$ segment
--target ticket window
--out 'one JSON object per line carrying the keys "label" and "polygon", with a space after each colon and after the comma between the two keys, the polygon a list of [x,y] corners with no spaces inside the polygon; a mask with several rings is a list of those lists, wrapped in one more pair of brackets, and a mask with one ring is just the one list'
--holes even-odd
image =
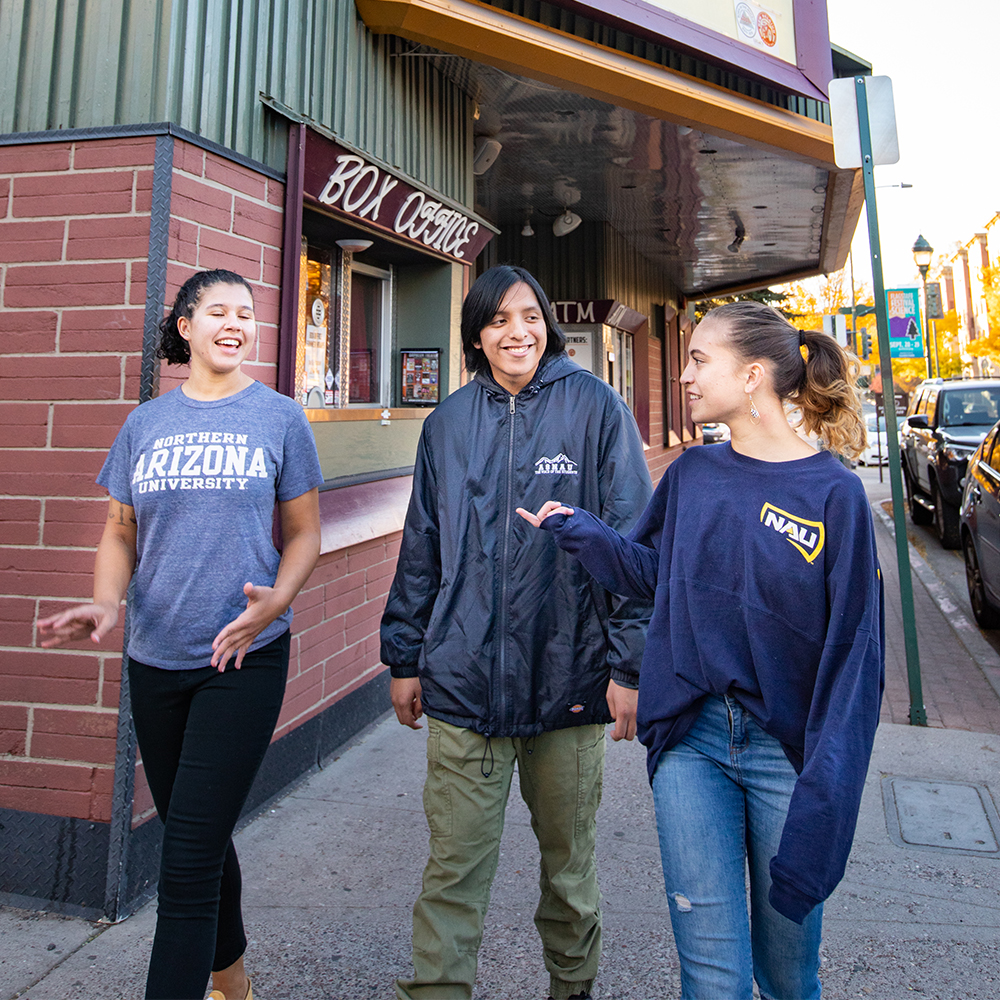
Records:
{"label": "ticket window", "polygon": [[336,352],[330,336],[332,326],[331,309],[331,288],[332,254],[317,247],[304,247],[305,263],[304,318],[300,320],[300,330],[304,324],[304,330],[298,341],[295,395],[304,406],[312,408],[335,404],[335,374],[337,363]]}
{"label": "ticket window", "polygon": [[351,268],[350,322],[349,405],[390,406],[391,305],[391,271],[353,261]]}
{"label": "ticket window", "polygon": [[464,287],[464,268],[394,244],[379,242],[362,252],[345,253],[335,240],[344,230],[329,231],[330,220],[305,213],[300,261],[298,318],[294,376],[294,398],[301,403],[314,434],[327,489],[405,475],[412,469],[423,421],[430,409],[457,387],[461,349],[457,321]]}
{"label": "ticket window", "polygon": [[[352,260],[348,274],[341,274],[337,250],[303,242],[304,295],[300,315],[300,334],[297,348],[295,396],[306,408],[383,407],[390,405],[391,363],[392,270]],[[339,333],[337,310],[346,313],[346,337]],[[337,294],[338,281],[348,285],[347,295]]]}

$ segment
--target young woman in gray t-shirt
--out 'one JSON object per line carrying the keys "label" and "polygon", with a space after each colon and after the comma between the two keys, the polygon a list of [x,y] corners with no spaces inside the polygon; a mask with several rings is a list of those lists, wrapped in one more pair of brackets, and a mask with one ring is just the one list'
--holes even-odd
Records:
{"label": "young woman in gray t-shirt", "polygon": [[[134,409],[119,433],[97,480],[110,493],[110,509],[96,557],[93,600],[37,622],[46,649],[89,637],[97,644],[114,628],[130,581],[135,581],[129,609],[128,672],[132,710],[145,773],[164,829],[157,924],[146,985],[147,1000],[200,1000],[211,972],[214,1000],[253,1000],[243,958],[247,943],[240,908],[241,875],[231,836],[278,720],[288,668],[290,604],[313,569],[319,553],[318,485],[322,480],[314,440],[300,406],[254,380],[242,367],[257,352],[252,287],[234,272],[219,270],[195,273],[180,289],[170,315],[162,322],[159,355],[171,364],[188,364],[191,372],[183,385]],[[278,506],[284,548],[278,553],[271,538],[274,507]]]}

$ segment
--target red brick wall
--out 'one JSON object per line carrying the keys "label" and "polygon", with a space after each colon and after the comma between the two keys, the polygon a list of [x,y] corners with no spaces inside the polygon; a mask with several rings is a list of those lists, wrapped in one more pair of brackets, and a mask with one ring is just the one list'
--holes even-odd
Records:
{"label": "red brick wall", "polygon": [[[0,807],[107,821],[110,817],[122,636],[120,627],[96,650],[88,640],[66,649],[42,650],[37,643],[34,619],[91,596],[94,552],[106,514],[106,494],[93,482],[117,430],[138,399],[155,137],[0,147],[0,526]],[[177,141],[169,245],[168,297],[195,268],[227,266],[245,275],[256,287],[260,340],[249,370],[264,382],[275,384],[283,184]],[[164,379],[162,392],[178,382],[176,369]]]}
{"label": "red brick wall", "polygon": [[[181,284],[193,271],[215,267],[230,269],[246,277],[254,287],[258,337],[254,356],[245,365],[246,372],[273,388],[276,384],[284,184],[189,144],[177,141],[175,145],[168,255],[167,300],[171,302]],[[183,382],[187,368],[162,364],[160,394]]]}
{"label": "red brick wall", "polygon": [[645,457],[654,485],[656,485],[671,462],[676,459],[683,449],[679,446],[670,447],[665,438],[664,405],[663,346],[660,340],[650,337],[648,341],[649,415],[650,440]]}
{"label": "red brick wall", "polygon": [[93,482],[115,433],[137,398],[149,232],[149,208],[155,138],[0,148],[0,445],[0,659],[0,806],[105,821],[110,817],[122,636],[120,627],[97,650],[88,641],[67,649],[44,651],[36,644],[34,618],[90,596],[93,555],[107,509],[105,494]]}
{"label": "red brick wall", "polygon": [[379,624],[395,569],[401,534],[396,533],[322,556],[313,574],[292,606],[295,614],[288,687],[276,734],[280,737],[362,685],[383,669],[379,660]]}

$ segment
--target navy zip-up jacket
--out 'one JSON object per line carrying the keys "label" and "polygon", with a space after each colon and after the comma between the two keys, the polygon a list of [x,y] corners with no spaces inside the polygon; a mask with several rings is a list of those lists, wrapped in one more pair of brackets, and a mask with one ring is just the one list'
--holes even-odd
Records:
{"label": "navy zip-up jacket", "polygon": [[771,904],[797,923],[835,889],[846,868],[878,719],[884,678],[884,635],[882,589],[870,508],[861,481],[828,452],[789,462],[768,463],[740,455],[727,443],[690,449],[670,466],[635,530],[626,539],[583,510],[548,517],[543,523],[566,551],[574,553],[610,592],[655,600],[639,690],[638,737],[647,746],[650,779],[662,753],[678,743],[696,720],[706,694],[734,696],[769,734],[781,742],[798,775],[777,855],[771,862]]}
{"label": "navy zip-up jacket", "polygon": [[611,721],[605,698],[609,676],[624,686],[636,687],[651,602],[611,598],[574,558],[562,552],[549,534],[537,531],[514,512],[519,505],[534,510],[552,496],[593,510],[622,531],[634,525],[652,492],[641,440],[630,410],[614,389],[561,354],[542,365],[529,385],[513,396],[485,373],[446,398],[426,420],[417,451],[411,495],[396,572],[381,625],[381,657],[395,677],[420,676],[423,709],[434,718],[489,736],[524,737],[571,726]]}

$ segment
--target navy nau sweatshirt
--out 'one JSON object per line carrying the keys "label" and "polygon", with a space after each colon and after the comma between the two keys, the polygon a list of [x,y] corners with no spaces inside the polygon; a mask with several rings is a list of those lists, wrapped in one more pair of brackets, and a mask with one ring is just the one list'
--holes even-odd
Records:
{"label": "navy nau sweatshirt", "polygon": [[861,481],[828,452],[788,462],[769,463],[743,456],[726,443],[689,449],[670,466],[635,529],[625,538],[586,511],[548,517],[543,523],[564,550],[576,555],[605,588],[614,594],[654,600],[639,686],[638,736],[647,749],[650,780],[662,754],[680,741],[695,721],[707,695],[735,697],[767,733],[779,740],[798,774],[777,855],[772,859],[770,901],[779,912],[800,923],[813,907],[827,898],[843,876],[853,837],[879,713],[884,677],[884,627],[881,584],[870,508]]}

